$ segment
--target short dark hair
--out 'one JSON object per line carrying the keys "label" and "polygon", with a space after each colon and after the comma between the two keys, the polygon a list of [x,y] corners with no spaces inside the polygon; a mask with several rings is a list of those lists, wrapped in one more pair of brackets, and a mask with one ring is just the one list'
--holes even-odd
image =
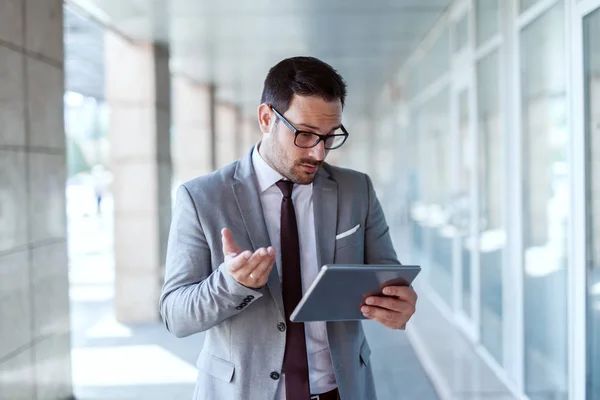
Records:
{"label": "short dark hair", "polygon": [[294,94],[302,96],[318,96],[327,101],[334,101],[338,98],[344,108],[347,90],[346,84],[340,74],[328,64],[316,58],[303,56],[284,59],[270,69],[265,80],[261,101],[274,107],[279,112],[283,114],[288,110]]}

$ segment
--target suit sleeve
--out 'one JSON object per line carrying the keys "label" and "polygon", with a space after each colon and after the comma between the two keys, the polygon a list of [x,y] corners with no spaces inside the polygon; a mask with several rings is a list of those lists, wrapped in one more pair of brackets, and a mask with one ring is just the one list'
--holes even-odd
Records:
{"label": "suit sleeve", "polygon": [[182,185],[178,190],[169,234],[166,261],[165,279],[159,303],[160,312],[167,329],[179,338],[204,331],[243,311],[246,306],[262,297],[262,291],[248,288],[238,283],[228,272],[223,262],[213,272],[211,258],[211,250],[201,225],[197,211],[192,198],[186,187]]}
{"label": "suit sleeve", "polygon": [[368,211],[366,220],[365,239],[365,264],[400,264],[393,246],[389,232],[389,228],[386,221],[382,208],[376,194],[371,180],[368,175],[365,175],[367,181],[368,197]]}

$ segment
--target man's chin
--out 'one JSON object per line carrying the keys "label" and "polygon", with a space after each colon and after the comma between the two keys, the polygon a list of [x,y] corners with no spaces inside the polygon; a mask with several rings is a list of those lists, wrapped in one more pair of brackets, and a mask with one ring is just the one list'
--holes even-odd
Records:
{"label": "man's chin", "polygon": [[297,181],[296,183],[303,185],[307,185],[312,184],[314,180],[314,176],[311,177],[299,179],[298,183]]}
{"label": "man's chin", "polygon": [[304,171],[299,171],[295,170],[293,174],[292,181],[297,184],[306,185],[313,183],[314,180],[318,171],[318,169],[316,172],[312,173],[308,173]]}

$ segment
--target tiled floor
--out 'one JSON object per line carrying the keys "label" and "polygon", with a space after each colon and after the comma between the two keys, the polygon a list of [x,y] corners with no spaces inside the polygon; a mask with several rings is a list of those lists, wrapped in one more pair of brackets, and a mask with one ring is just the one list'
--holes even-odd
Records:
{"label": "tiled floor", "polygon": [[364,326],[372,352],[371,360],[378,398],[382,400],[394,400],[398,399],[413,400],[435,400],[439,398],[430,380],[417,357],[409,341],[405,331],[392,331],[374,322],[365,322]]}
{"label": "tiled floor", "polygon": [[453,326],[447,320],[426,296],[421,295],[418,304],[418,310],[411,324],[410,338],[420,356],[424,361],[427,370],[433,378],[441,398],[445,400],[486,400],[490,399],[499,400],[517,400],[476,352],[472,344]]}

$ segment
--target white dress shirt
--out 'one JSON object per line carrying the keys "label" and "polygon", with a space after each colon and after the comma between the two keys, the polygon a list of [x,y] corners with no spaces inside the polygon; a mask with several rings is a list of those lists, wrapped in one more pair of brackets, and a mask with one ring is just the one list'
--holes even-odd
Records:
{"label": "white dress shirt", "polygon": [[[304,294],[317,276],[319,271],[314,220],[314,213],[312,192],[314,186],[294,184],[292,194],[292,199],[295,210],[298,230],[302,280],[302,291]],[[318,394],[327,392],[337,387],[331,359],[325,322],[307,322],[305,326],[305,330],[311,394]],[[276,183],[284,177],[267,164],[258,151],[260,143],[255,146],[252,156],[253,165],[256,173],[265,221],[272,245],[280,257],[280,226],[282,194]],[[282,373],[279,387],[278,400],[285,400],[285,377]],[[277,265],[280,280],[282,276],[281,265]]]}

